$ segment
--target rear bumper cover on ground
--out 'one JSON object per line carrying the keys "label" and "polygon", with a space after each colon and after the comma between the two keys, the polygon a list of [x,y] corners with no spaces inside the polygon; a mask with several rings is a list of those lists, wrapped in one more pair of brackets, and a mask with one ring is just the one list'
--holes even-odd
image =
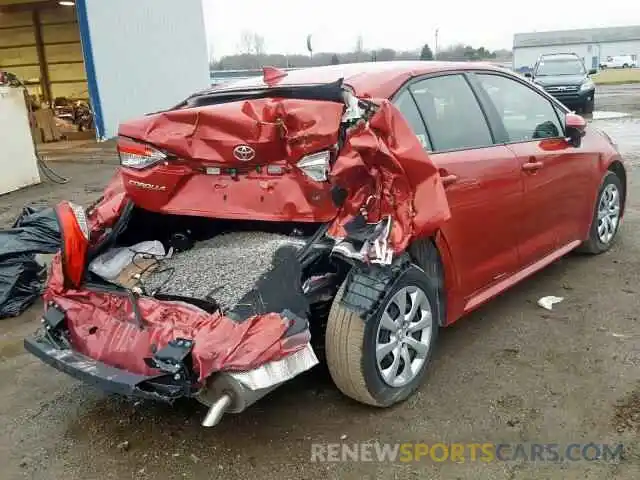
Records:
{"label": "rear bumper cover on ground", "polygon": [[285,382],[317,365],[318,360],[310,344],[298,351],[280,360],[267,363],[255,369],[247,371],[219,373],[203,384],[168,374],[148,376],[133,373],[113,367],[67,348],[61,348],[48,338],[37,334],[24,340],[25,349],[45,363],[83,382],[97,387],[104,391],[125,396],[172,403],[180,397],[193,397],[211,407],[202,424],[208,427],[216,425],[224,413],[240,413],[257,401]]}
{"label": "rear bumper cover on ground", "polygon": [[180,385],[171,385],[167,384],[163,391],[154,388],[154,381],[167,375],[145,376],[118,369],[69,349],[59,349],[46,339],[32,336],[25,339],[24,344],[27,351],[39,358],[43,362],[79,380],[108,392],[133,397],[164,401],[170,403],[181,397],[188,396],[186,390]]}

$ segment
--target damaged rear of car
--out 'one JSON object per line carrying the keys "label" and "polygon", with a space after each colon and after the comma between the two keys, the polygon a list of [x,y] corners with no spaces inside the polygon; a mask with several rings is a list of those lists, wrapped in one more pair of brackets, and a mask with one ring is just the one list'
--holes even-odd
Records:
{"label": "damaged rear of car", "polygon": [[[54,259],[44,297],[46,305],[42,328],[24,343],[29,351],[56,368],[111,392],[171,402],[181,397],[194,397],[211,407],[202,425],[214,426],[225,412],[240,412],[284,382],[326,360],[339,387],[349,396],[374,405],[389,405],[411,394],[421,374],[394,380],[382,394],[369,384],[366,391],[350,391],[338,370],[350,359],[340,357],[333,335],[348,336],[335,325],[345,326],[344,307],[360,320],[359,331],[371,315],[383,320],[390,300],[408,309],[399,313],[408,319],[401,333],[414,348],[391,356],[395,373],[424,368],[432,345],[426,337],[426,314],[432,315],[431,327],[441,314],[421,307],[429,276],[412,262],[407,250],[417,239],[429,237],[450,214],[437,171],[401,114],[387,100],[361,99],[341,80],[330,84],[278,86],[240,90],[217,90],[194,95],[173,109],[122,125],[118,145],[122,166],[99,202],[87,210],[66,201],[56,207],[63,247]],[[410,322],[424,328],[414,335]]]}

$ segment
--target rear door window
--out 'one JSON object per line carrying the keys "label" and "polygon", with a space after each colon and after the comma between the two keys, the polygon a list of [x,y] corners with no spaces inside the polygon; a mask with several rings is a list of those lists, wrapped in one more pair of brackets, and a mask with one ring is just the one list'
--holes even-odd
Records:
{"label": "rear door window", "polygon": [[427,150],[432,150],[428,137],[424,123],[416,105],[411,95],[408,90],[405,90],[395,99],[394,104],[403,115],[405,119],[409,124],[418,138],[422,146]]}
{"label": "rear door window", "polygon": [[459,74],[429,78],[413,83],[410,88],[425,122],[434,152],[443,151],[484,147],[493,145],[493,138],[485,117],[475,96],[464,76]]}

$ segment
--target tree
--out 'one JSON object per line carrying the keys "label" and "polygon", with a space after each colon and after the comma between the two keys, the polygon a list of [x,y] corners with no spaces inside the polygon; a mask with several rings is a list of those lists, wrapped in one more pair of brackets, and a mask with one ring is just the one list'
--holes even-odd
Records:
{"label": "tree", "polygon": [[243,31],[241,35],[239,49],[240,53],[250,55],[253,53],[254,34],[249,31]]}
{"label": "tree", "polygon": [[263,36],[256,33],[253,36],[253,53],[258,56],[260,56],[264,55],[265,51],[265,41]]}
{"label": "tree", "polygon": [[420,56],[420,60],[433,60],[434,58],[433,53],[428,44],[425,44],[422,49],[421,52]]}
{"label": "tree", "polygon": [[481,47],[477,49],[477,57],[481,59],[490,58],[491,53],[482,46]]}
{"label": "tree", "polygon": [[213,43],[209,41],[208,45],[209,59],[209,63],[210,69],[214,68],[216,64],[216,60],[214,54]]}
{"label": "tree", "polygon": [[265,54],[265,41],[263,36],[257,33],[249,31],[243,31],[241,35],[239,47],[240,54],[261,56]]}
{"label": "tree", "polygon": [[362,35],[358,35],[355,46],[354,51],[356,58],[357,63],[361,60],[361,56],[364,51],[364,44]]}
{"label": "tree", "polygon": [[391,61],[395,59],[396,55],[396,54],[395,50],[387,48],[383,48],[381,49],[376,51],[376,57],[378,61]]}
{"label": "tree", "polygon": [[469,45],[464,46],[463,54],[466,60],[475,60],[479,58],[478,52],[476,49]]}
{"label": "tree", "polygon": [[334,53],[331,58],[331,65],[336,65],[340,64],[340,61],[338,55],[335,53]]}

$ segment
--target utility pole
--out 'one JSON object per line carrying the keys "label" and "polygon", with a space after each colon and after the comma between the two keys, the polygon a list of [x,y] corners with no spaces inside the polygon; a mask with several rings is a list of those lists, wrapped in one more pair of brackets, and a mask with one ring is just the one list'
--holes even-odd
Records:
{"label": "utility pole", "polygon": [[434,59],[437,59],[438,51],[438,44],[439,30],[437,27],[435,30],[435,44]]}
{"label": "utility pole", "polygon": [[313,51],[312,40],[312,36],[310,33],[307,37],[307,48],[309,52],[311,61],[313,58]]}

